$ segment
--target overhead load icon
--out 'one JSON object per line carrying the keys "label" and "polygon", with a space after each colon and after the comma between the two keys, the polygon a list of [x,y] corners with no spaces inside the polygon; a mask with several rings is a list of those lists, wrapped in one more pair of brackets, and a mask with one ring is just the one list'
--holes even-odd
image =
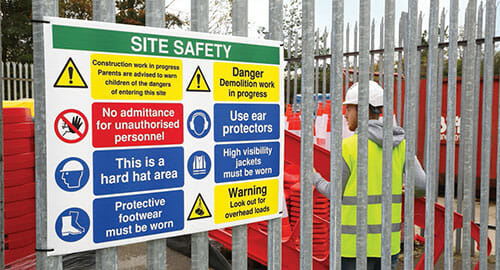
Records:
{"label": "overhead load icon", "polygon": [[194,220],[196,219],[207,218],[212,216],[204,200],[201,195],[199,193],[194,203],[187,220]]}

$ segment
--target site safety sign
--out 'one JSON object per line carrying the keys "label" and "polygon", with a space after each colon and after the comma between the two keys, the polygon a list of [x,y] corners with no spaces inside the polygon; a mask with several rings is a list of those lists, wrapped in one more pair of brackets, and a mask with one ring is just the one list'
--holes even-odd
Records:
{"label": "site safety sign", "polygon": [[60,255],[218,229],[281,217],[284,205],[283,182],[284,140],[282,66],[283,51],[279,42],[153,28],[46,17],[44,27],[45,86],[46,90],[47,226],[49,255]]}

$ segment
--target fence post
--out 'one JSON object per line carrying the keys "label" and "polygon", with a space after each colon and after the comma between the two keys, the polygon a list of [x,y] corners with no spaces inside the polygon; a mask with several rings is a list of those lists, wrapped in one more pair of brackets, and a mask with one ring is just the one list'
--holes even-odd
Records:
{"label": "fence post", "polygon": [[[420,72],[419,57],[417,46],[419,39],[417,35],[419,31],[417,24],[418,0],[408,0],[407,31],[405,36],[403,36],[405,48],[405,66],[404,70],[406,75],[405,92],[405,99],[404,124],[406,135],[405,172],[405,198],[404,211],[405,215],[404,222],[404,236],[414,235],[414,201],[415,173],[414,175],[416,155],[417,121],[418,96]],[[404,242],[404,269],[407,270],[413,269],[413,254],[414,246],[413,237],[405,237]]]}
{"label": "fence post", "polygon": [[[0,270],[5,268],[4,264],[5,260],[5,243],[4,234],[5,230],[4,229],[5,225],[4,220],[5,222],[4,213],[5,207],[4,192],[4,162],[3,155],[4,157],[3,142],[3,131],[4,133],[3,126],[3,86],[0,82]],[[2,33],[1,29],[2,16],[0,16],[0,51],[2,51]],[[0,60],[0,78],[3,82],[3,66]]]}
{"label": "fence post", "polygon": [[[232,261],[233,269],[239,269],[243,270],[247,269],[247,225],[240,225],[232,227]],[[248,36],[248,0],[233,0],[232,5],[232,31],[233,35],[238,36]]]}
{"label": "fence post", "polygon": [[[472,156],[476,159],[478,155],[478,141],[479,111],[481,75],[481,60],[482,56],[481,52],[482,48],[482,44],[474,44],[476,52],[474,63],[475,69],[480,72],[475,72],[474,81],[475,88],[474,89],[474,98],[473,121],[473,151]],[[469,202],[471,206],[471,216],[473,221],[476,221],[475,198],[476,200],[476,181],[478,174],[477,170],[477,166],[472,166],[472,175],[474,179],[471,183],[471,201]],[[481,1],[477,14],[476,34],[476,38],[479,39],[483,37],[482,29],[483,27],[483,2]],[[475,245],[471,245],[471,255],[475,255]],[[472,237],[470,241],[473,241]]]}
{"label": "fence post", "polygon": [[[429,42],[427,70],[426,93],[426,109],[425,152],[427,156],[425,160],[426,178],[426,208],[425,215],[433,217],[435,210],[433,197],[435,193],[437,174],[436,165],[435,163],[437,152],[436,144],[440,142],[437,141],[435,129],[436,127],[435,123],[437,119],[436,114],[437,92],[437,75],[438,57],[437,53],[438,49],[438,26],[439,4],[439,0],[431,0],[430,4],[429,19]],[[426,269],[433,269],[434,265],[434,219],[428,218],[425,222],[425,265]]]}
{"label": "fence post", "polygon": [[[106,0],[93,0],[93,21],[100,21],[112,23],[116,22],[115,21],[115,10],[114,1]],[[109,270],[114,270],[118,269],[117,247],[111,247],[102,249],[96,251],[96,269]]]}
{"label": "fence post", "polygon": [[[51,249],[47,245],[47,185],[46,154],[45,95],[45,61],[43,51],[44,51],[43,36],[43,25],[41,22],[33,23],[33,46],[34,72],[33,76],[34,80],[35,98],[35,144],[36,176],[36,195],[37,199],[36,212],[36,261],[37,259],[36,268],[42,270],[55,269],[57,270],[62,269],[62,256],[54,256],[48,257],[46,252]],[[43,16],[57,16],[58,5],[56,1],[33,0],[32,7],[34,20],[42,21]]]}
{"label": "fence post", "polygon": [[[330,269],[341,270],[341,222],[342,174],[342,129],[338,128],[332,128],[330,138],[330,154],[331,162],[330,175],[331,183],[336,183],[330,185],[330,193],[332,196],[330,206]],[[342,109],[343,87],[342,78],[343,74],[342,67],[343,43],[344,11],[344,0],[334,0],[332,4],[332,28],[331,41],[332,47],[330,77],[331,113],[331,127],[338,127],[342,126]],[[354,50],[356,50],[357,32],[357,23],[355,29],[355,46]],[[356,66],[356,56],[353,64]],[[356,77],[356,68],[354,72]]]}
{"label": "fence post", "polygon": [[[394,0],[385,0],[385,31],[381,27],[381,33],[385,32],[385,41],[380,41],[381,49],[385,45],[383,56],[379,57],[387,60],[381,62],[384,63],[383,70],[380,66],[381,61],[379,61],[379,72],[384,71],[385,77],[379,77],[379,84],[382,80],[384,87],[384,105],[383,128],[383,167],[382,171],[383,175],[382,188],[382,233],[381,250],[391,251],[392,225],[392,199],[393,189],[392,184],[393,178],[392,173],[393,151],[392,146],[393,138],[394,88],[394,35],[394,22],[395,4]],[[391,252],[382,252],[381,261],[381,267],[384,269],[391,269]]]}
{"label": "fence post", "polygon": [[312,202],[313,191],[312,186],[313,162],[313,130],[314,126],[313,119],[313,111],[314,107],[313,100],[314,72],[313,74],[314,58],[314,54],[313,47],[307,45],[312,43],[314,39],[314,12],[315,0],[302,1],[302,12],[303,16],[302,27],[302,72],[301,91],[302,95],[301,128],[301,145],[300,198],[300,269],[312,269],[312,231],[313,227],[312,220],[312,211],[313,207]]}
{"label": "fence post", "polygon": [[[358,70],[357,66],[358,60],[358,56],[356,55],[354,55],[353,72],[354,77],[353,78],[353,83],[356,83],[358,80]],[[354,29],[354,46],[353,50],[356,51],[358,51],[358,22],[356,21]]]}
{"label": "fence post", "polygon": [[[209,252],[208,254],[209,245],[208,232],[202,232],[198,233],[191,234],[191,269],[208,269],[209,265]],[[209,0],[191,0],[191,31],[208,32],[209,10]]]}
{"label": "fence post", "polygon": [[[492,116],[491,112],[493,87],[494,59],[494,46],[493,41],[496,9],[494,0],[488,0],[486,3],[485,40],[484,72],[483,105],[482,141],[481,162],[481,186],[480,209],[480,270],[486,270],[488,266],[487,263],[487,248],[488,226],[488,215],[489,196],[491,145],[491,120]],[[496,253],[499,252],[498,247],[499,243],[496,243]]]}
{"label": "fence post", "polygon": [[[267,268],[271,270],[279,270],[283,267],[281,266],[282,262],[281,260],[282,254],[281,248],[282,230],[282,220],[283,219],[279,218],[268,220],[268,236],[267,245],[268,249],[267,254],[268,254],[267,259],[268,259]],[[283,16],[283,0],[269,0],[269,39],[273,40],[277,40],[283,42],[283,28],[282,24]],[[288,85],[289,87],[289,78],[287,75]],[[286,205],[282,206],[286,208]]]}
{"label": "fence post", "polygon": [[456,107],[456,90],[457,68],[457,46],[458,24],[458,14],[459,4],[458,0],[450,1],[449,45],[448,56],[448,77],[447,100],[447,120],[446,149],[446,161],[445,206],[445,235],[444,258],[444,269],[453,269],[453,234],[454,196],[455,174],[455,149]]}
{"label": "fence post", "polygon": [[[367,265],[367,218],[367,202],[368,204],[367,193],[368,143],[368,119],[369,77],[368,63],[370,54],[373,63],[373,55],[369,53],[368,42],[370,38],[370,0],[360,0],[359,23],[360,36],[359,41],[359,53],[360,61],[359,66],[360,72],[359,76],[358,117],[358,135],[357,164],[357,211],[356,258],[356,269],[366,269]],[[374,24],[372,24],[372,49],[374,45],[373,39]]]}
{"label": "fence post", "polygon": [[461,112],[462,116],[461,127],[461,140],[463,140],[463,169],[464,167],[463,178],[464,183],[463,187],[464,193],[463,199],[464,203],[463,214],[463,235],[464,233],[463,241],[462,264],[464,268],[471,268],[470,252],[471,248],[471,238],[469,237],[471,232],[471,226],[470,221],[472,217],[471,207],[469,203],[471,199],[472,194],[470,181],[475,181],[471,171],[476,159],[472,157],[473,147],[473,109],[474,79],[475,69],[473,64],[475,59],[475,32],[476,0],[470,0],[467,8],[465,36],[467,41],[464,60],[465,81],[462,85],[463,98],[461,102]]}
{"label": "fence post", "polygon": [[[147,269],[156,270],[165,269],[167,264],[167,260],[166,247],[167,244],[166,239],[158,239],[156,240],[152,240],[147,242]],[[146,0],[145,6],[146,12],[146,26],[156,27],[163,28],[165,25],[165,16],[164,14],[165,10],[164,1],[158,0]]]}

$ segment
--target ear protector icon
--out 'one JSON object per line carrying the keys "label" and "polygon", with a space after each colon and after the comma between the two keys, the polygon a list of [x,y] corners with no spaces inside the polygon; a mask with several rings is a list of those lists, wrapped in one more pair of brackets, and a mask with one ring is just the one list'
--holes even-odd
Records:
{"label": "ear protector icon", "polygon": [[[189,121],[189,126],[192,131],[198,136],[202,136],[203,133],[207,130],[208,130],[210,122],[209,121],[204,113],[200,111],[198,111],[193,114],[191,118],[191,121]],[[197,117],[201,117],[203,120],[203,128],[202,130],[198,132],[195,126],[195,124],[194,122]]]}

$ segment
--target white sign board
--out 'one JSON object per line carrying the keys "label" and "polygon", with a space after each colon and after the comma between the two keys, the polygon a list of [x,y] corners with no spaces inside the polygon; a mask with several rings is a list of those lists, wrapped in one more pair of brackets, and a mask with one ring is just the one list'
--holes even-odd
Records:
{"label": "white sign board", "polygon": [[162,29],[47,17],[44,29],[47,155],[47,225],[49,256],[121,245],[250,223],[280,217],[283,206],[283,123],[282,49],[278,42],[191,32],[179,32]]}

